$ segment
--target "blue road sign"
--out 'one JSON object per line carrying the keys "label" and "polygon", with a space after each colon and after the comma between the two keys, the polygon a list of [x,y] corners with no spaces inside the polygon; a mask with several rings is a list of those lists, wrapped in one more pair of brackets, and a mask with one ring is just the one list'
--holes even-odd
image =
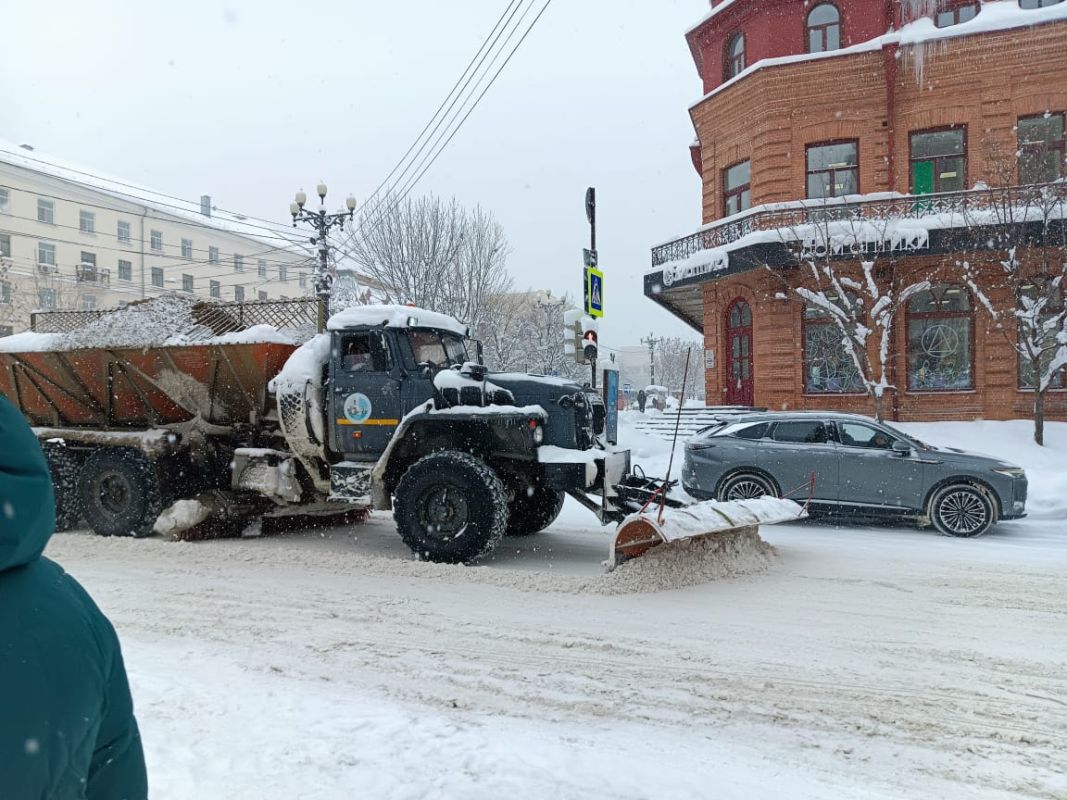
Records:
{"label": "blue road sign", "polygon": [[587,280],[588,292],[586,297],[587,303],[586,313],[595,318],[604,316],[603,289],[604,276],[602,272],[594,268],[587,268]]}

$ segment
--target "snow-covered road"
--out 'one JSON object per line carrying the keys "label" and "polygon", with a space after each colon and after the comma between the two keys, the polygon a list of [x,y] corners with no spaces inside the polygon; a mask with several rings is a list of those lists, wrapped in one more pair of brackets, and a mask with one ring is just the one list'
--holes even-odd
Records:
{"label": "snow-covered road", "polygon": [[154,796],[169,798],[742,798],[1067,797],[1067,526],[1054,515],[1001,525],[989,536],[964,542],[906,528],[838,527],[808,523],[763,528],[779,555],[769,572],[651,594],[605,594],[595,591],[610,537],[570,504],[556,526],[531,539],[508,539],[484,567],[447,567],[413,562],[384,514],[355,529],[196,543],[98,538],[86,533],[57,534],[48,550],[91,590],[122,636],[147,750]]}

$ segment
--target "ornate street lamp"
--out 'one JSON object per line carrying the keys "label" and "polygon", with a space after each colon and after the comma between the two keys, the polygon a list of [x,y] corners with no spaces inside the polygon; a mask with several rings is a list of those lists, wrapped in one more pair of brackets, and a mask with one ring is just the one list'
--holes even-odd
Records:
{"label": "ornate street lamp", "polygon": [[345,220],[352,221],[356,204],[355,198],[349,194],[345,202],[346,210],[327,215],[325,201],[328,186],[321,181],[316,188],[321,204],[319,211],[306,210],[307,196],[303,190],[296,192],[294,201],[290,205],[290,212],[293,219],[293,228],[300,222],[306,222],[316,230],[317,236],[311,238],[311,243],[318,245],[319,261],[314,277],[314,286],[318,302],[318,331],[323,333],[329,311],[329,304],[333,279],[328,270],[329,254],[328,234],[335,226],[343,231]]}

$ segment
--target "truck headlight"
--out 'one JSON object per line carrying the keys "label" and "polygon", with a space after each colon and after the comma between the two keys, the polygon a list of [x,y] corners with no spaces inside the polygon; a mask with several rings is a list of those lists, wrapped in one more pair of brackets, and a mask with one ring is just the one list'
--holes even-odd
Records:
{"label": "truck headlight", "polygon": [[1025,473],[1024,469],[1016,467],[999,467],[993,468],[993,471],[999,474],[1014,478],[1021,478],[1025,477]]}
{"label": "truck headlight", "polygon": [[535,445],[542,445],[544,438],[544,430],[542,426],[538,425],[538,426],[532,428],[532,438]]}

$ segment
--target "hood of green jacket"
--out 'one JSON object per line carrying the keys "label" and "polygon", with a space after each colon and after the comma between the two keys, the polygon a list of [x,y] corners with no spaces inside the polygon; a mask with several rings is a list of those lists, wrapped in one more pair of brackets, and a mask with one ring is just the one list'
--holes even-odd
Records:
{"label": "hood of green jacket", "polygon": [[5,398],[0,395],[0,572],[32,562],[41,555],[55,527],[55,505],[51,475],[40,445],[21,413]]}

